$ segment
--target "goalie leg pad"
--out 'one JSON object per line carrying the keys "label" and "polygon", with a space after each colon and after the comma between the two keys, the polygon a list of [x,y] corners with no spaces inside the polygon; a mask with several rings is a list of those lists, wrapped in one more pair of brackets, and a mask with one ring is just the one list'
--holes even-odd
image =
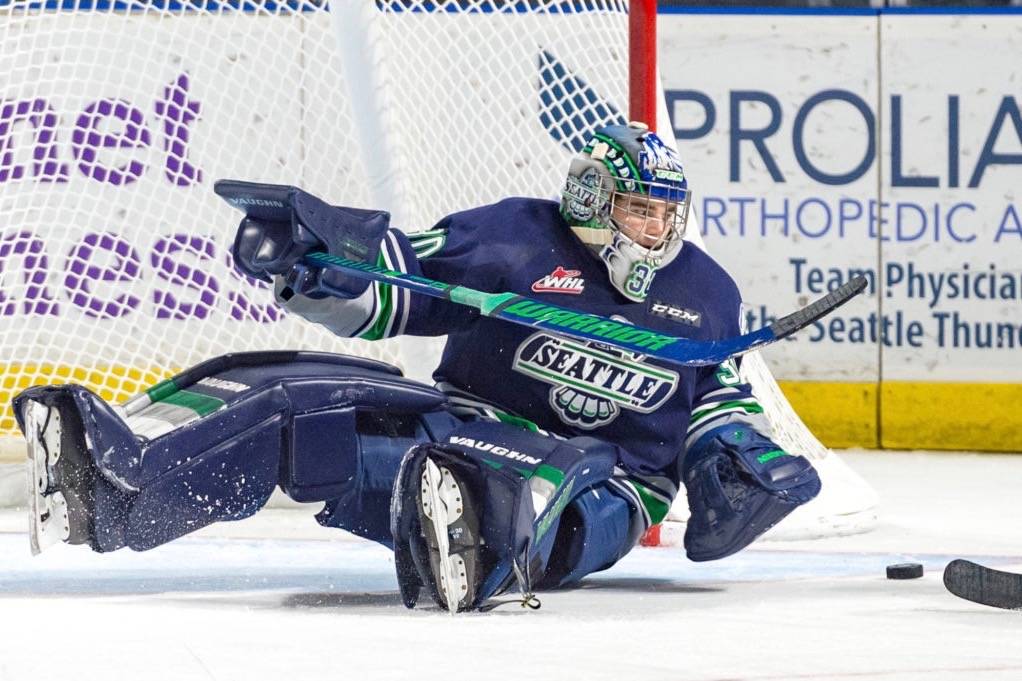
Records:
{"label": "goalie leg pad", "polygon": [[[334,499],[360,483],[361,439],[355,428],[361,414],[441,410],[447,399],[439,392],[400,377],[398,370],[378,362],[321,353],[284,352],[229,355],[205,362],[147,391],[144,395],[116,409],[80,385],[30,389],[15,400],[23,431],[30,437],[40,417],[24,405],[41,403],[58,405],[67,436],[77,433],[62,449],[79,453],[90,474],[78,485],[47,488],[58,512],[57,491],[70,501],[69,491],[89,500],[90,543],[96,550],[109,551],[126,546],[138,550],[152,548],[216,521],[241,519],[252,515],[265,504],[278,481],[293,498],[303,501]],[[384,509],[377,524],[389,529],[389,519]],[[389,490],[392,476],[375,484]],[[67,423],[81,424],[77,432],[66,428]]]}
{"label": "goalie leg pad", "polygon": [[457,611],[481,608],[488,599],[518,583],[519,590],[526,595],[543,579],[564,508],[579,494],[609,478],[620,453],[617,447],[585,436],[561,441],[500,423],[475,420],[449,433],[444,442],[413,447],[404,457],[395,484],[391,517],[398,580],[405,605],[414,607],[424,586],[440,607]]}
{"label": "goalie leg pad", "polygon": [[683,473],[691,513],[684,539],[687,555],[693,561],[715,560],[733,554],[745,547],[780,521],[796,508],[814,498],[822,488],[819,478],[808,460],[785,452],[769,439],[745,424],[729,423],[706,432],[690,448],[684,460]]}
{"label": "goalie leg pad", "polygon": [[[281,414],[270,411],[270,418],[228,436],[214,448],[189,448],[187,429],[172,431],[149,443],[136,436],[122,417],[101,398],[80,385],[33,387],[15,398],[15,409],[27,440],[35,474],[32,522],[42,521],[47,506],[66,511],[68,527],[58,538],[70,544],[87,543],[96,551],[107,552],[127,546],[136,550],[147,550],[218,520],[232,520],[249,516],[264,505],[278,480]],[[33,531],[33,551],[55,542],[43,539],[44,533]],[[40,466],[42,454],[52,458],[57,453],[55,465]]]}
{"label": "goalie leg pad", "polygon": [[223,441],[217,446],[184,458],[180,464],[156,477],[142,487],[130,504],[125,539],[132,550],[148,550],[218,521],[240,520],[251,516],[266,504],[277,483],[280,455],[281,432],[287,420],[287,415],[278,412]]}

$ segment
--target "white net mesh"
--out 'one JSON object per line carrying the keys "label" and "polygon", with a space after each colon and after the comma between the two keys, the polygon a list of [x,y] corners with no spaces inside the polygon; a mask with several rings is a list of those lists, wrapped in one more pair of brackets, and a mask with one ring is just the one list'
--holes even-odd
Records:
{"label": "white net mesh", "polygon": [[[344,26],[319,2],[30,2],[15,0],[0,4],[0,198],[0,296],[3,404],[27,385],[71,380],[89,385],[111,400],[122,400],[180,369],[222,352],[270,348],[314,348],[373,356],[406,365],[414,375],[426,375],[396,344],[344,341],[273,309],[265,286],[237,275],[230,265],[229,246],[239,216],[210,192],[213,180],[223,177],[296,184],[339,204],[391,208],[401,229],[425,229],[445,213],[515,194],[552,196],[559,187],[567,160],[592,124],[618,119],[627,96],[626,2],[447,2],[441,12],[431,2],[335,2],[338,17],[360,13],[372,26]],[[378,72],[363,88],[387,140],[359,136],[342,55],[345,40],[370,44],[379,50],[367,56]],[[386,176],[374,186],[362,156],[377,160],[382,146],[390,150]],[[0,430],[13,434],[15,424],[7,407]]]}
{"label": "white net mesh", "polygon": [[[447,213],[514,195],[555,197],[571,156],[596,124],[626,119],[628,71],[627,2],[623,0],[465,0],[439,3],[426,0],[333,0],[333,4],[303,0],[210,1],[0,0],[0,196],[0,404],[0,434],[16,434],[9,398],[29,385],[71,381],[86,384],[110,401],[120,401],[190,365],[224,352],[262,349],[307,348],[371,356],[396,363],[417,379],[427,377],[437,350],[420,339],[371,343],[342,340],[319,328],[279,313],[265,285],[239,276],[230,265],[230,245],[239,216],[210,191],[218,178],[296,184],[336,204],[391,209],[397,228],[423,230]],[[795,417],[778,391],[767,399],[785,442],[821,461],[827,453]],[[776,385],[756,358],[761,397]]]}

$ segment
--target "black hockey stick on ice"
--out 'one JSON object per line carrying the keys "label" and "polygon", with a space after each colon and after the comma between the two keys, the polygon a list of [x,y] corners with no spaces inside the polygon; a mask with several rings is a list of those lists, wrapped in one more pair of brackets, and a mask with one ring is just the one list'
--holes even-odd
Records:
{"label": "black hockey stick on ice", "polygon": [[999,608],[1015,610],[1022,609],[1022,574],[1011,573],[992,569],[964,559],[957,559],[950,562],[945,569],[943,576],[944,585],[953,594],[961,598],[983,605]]}
{"label": "black hockey stick on ice", "polygon": [[692,366],[713,365],[787,337],[828,314],[864,290],[867,284],[865,277],[858,276],[813,303],[753,332],[716,341],[700,341],[664,334],[645,328],[543,302],[516,293],[490,293],[391,270],[364,262],[360,262],[318,251],[304,255],[304,263],[314,267],[334,270],[372,281],[381,282],[423,294],[476,308],[482,315],[549,331],[556,334],[604,344],[681,365]]}

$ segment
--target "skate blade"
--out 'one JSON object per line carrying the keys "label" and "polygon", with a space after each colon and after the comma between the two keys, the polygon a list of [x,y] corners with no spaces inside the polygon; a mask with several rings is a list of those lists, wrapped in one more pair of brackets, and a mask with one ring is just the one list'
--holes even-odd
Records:
{"label": "skate blade", "polygon": [[457,483],[448,469],[439,467],[427,458],[422,477],[422,500],[423,512],[430,521],[437,541],[440,566],[439,587],[447,603],[448,611],[453,615],[457,613],[460,601],[468,592],[467,572],[464,560],[460,555],[452,554],[449,540],[448,527],[461,518],[463,510],[462,495]]}
{"label": "skate blade", "polygon": [[27,450],[29,461],[30,548],[33,555],[37,555],[54,544],[66,541],[70,536],[70,526],[66,502],[62,493],[58,491],[49,492],[52,482],[50,472],[60,458],[61,430],[61,420],[58,410],[30,399],[22,413],[26,429]]}

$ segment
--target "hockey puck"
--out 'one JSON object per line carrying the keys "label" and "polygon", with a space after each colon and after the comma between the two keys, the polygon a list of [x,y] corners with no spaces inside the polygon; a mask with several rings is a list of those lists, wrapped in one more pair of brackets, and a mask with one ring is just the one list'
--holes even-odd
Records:
{"label": "hockey puck", "polygon": [[904,563],[889,565],[886,568],[886,574],[888,579],[897,579],[899,580],[919,578],[923,576],[923,566],[918,563]]}

